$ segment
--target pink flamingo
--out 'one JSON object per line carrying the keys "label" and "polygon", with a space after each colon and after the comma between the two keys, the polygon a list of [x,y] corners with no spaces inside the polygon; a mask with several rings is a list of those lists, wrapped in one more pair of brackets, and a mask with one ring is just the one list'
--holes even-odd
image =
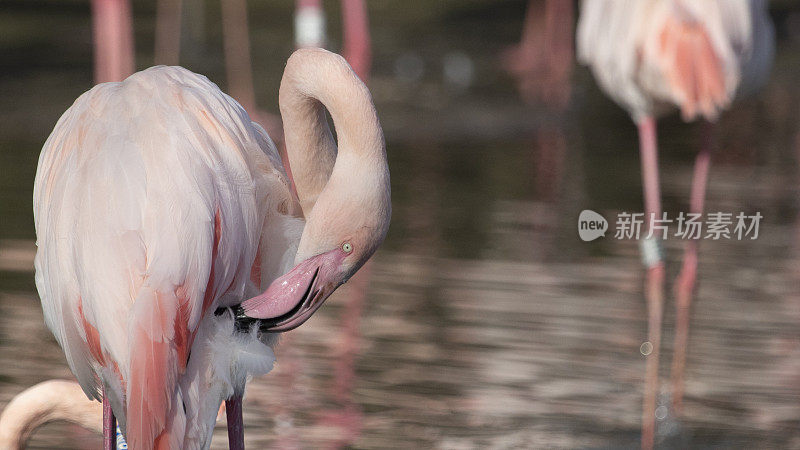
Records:
{"label": "pink flamingo", "polygon": [[[675,0],[631,1],[627,0],[583,0],[577,36],[578,58],[590,66],[601,88],[630,113],[639,130],[646,224],[650,230],[653,218],[662,219],[658,173],[656,126],[655,118],[677,108],[686,122],[698,118],[715,121],[722,110],[728,107],[735,94],[752,90],[765,83],[769,73],[774,45],[774,36],[765,0],[738,1],[720,0],[693,1]],[[654,438],[654,419],[663,301],[664,263],[656,239],[642,240],[643,257],[647,270],[648,340],[653,349],[647,357],[642,422],[642,448],[652,448]],[[697,240],[689,240],[686,246],[682,268],[675,287],[677,308],[674,358],[672,367],[673,407],[680,411],[683,386],[683,372],[688,331],[688,316],[697,273]],[[690,213],[702,213],[710,161],[711,141],[705,139],[696,160],[690,199]]]}
{"label": "pink flamingo", "polygon": [[[279,98],[287,146],[299,197],[292,194],[276,148],[261,128],[253,124],[242,107],[203,77],[181,68],[156,67],[135,74],[120,83],[104,83],[83,95],[64,113],[42,150],[34,188],[34,209],[37,234],[36,279],[46,320],[86,395],[103,401],[114,412],[132,448],[207,448],[220,403],[227,398],[231,448],[243,449],[241,399],[247,377],[271,370],[276,333],[289,330],[305,322],[334,290],[352,276],[374,252],[385,237],[391,212],[388,170],[382,132],[368,91],[342,58],[325,50],[297,50],[287,61]],[[322,107],[331,112],[339,141],[334,143]]]}

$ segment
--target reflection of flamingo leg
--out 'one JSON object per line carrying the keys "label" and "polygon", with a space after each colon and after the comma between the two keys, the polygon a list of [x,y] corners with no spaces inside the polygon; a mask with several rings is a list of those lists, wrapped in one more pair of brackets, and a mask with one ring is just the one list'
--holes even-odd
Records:
{"label": "reflection of flamingo leg", "polygon": [[129,0],[92,0],[92,10],[93,36],[95,52],[94,58],[95,66],[95,82],[121,81],[134,72],[134,56],[131,11]]}
{"label": "reflection of flamingo leg", "polygon": [[102,401],[103,405],[103,450],[116,450],[116,420],[108,398],[104,392]]}
{"label": "reflection of flamingo leg", "polygon": [[[681,411],[684,388],[684,371],[689,328],[689,311],[697,277],[698,255],[698,240],[693,239],[686,243],[682,267],[674,288],[676,295],[676,326],[671,374],[672,400],[673,408],[678,415]],[[690,196],[690,213],[702,214],[703,210],[711,155],[713,125],[706,123],[704,141],[696,158]]]}
{"label": "reflection of flamingo leg", "polygon": [[356,378],[355,371],[355,359],[359,349],[360,333],[360,324],[371,272],[371,262],[367,262],[362,268],[351,280],[344,309],[341,316],[342,334],[335,354],[334,369],[333,398],[342,407],[338,410],[324,412],[319,421],[325,424],[335,426],[344,432],[334,444],[335,447],[341,447],[352,443],[358,436],[362,427],[362,415],[358,407],[352,399],[352,390]]}
{"label": "reflection of flamingo leg", "polygon": [[555,201],[560,193],[564,161],[567,150],[567,142],[563,128],[559,125],[551,125],[547,124],[537,131],[535,138],[537,142],[536,163],[536,175],[535,179],[537,195],[548,201]]}
{"label": "reflection of flamingo leg", "polygon": [[[652,350],[646,357],[645,389],[643,403],[642,426],[642,449],[652,449],[654,442],[655,414],[655,406],[658,387],[658,372],[663,304],[664,264],[657,250],[655,255],[647,255],[648,248],[644,247],[647,269],[647,280],[646,291],[648,315],[648,340],[652,346]],[[652,217],[660,217],[661,211],[661,205],[658,169],[656,128],[655,120],[651,117],[643,119],[638,125],[640,138],[640,147],[645,205],[645,220],[648,225]],[[644,242],[645,247],[651,243]]]}

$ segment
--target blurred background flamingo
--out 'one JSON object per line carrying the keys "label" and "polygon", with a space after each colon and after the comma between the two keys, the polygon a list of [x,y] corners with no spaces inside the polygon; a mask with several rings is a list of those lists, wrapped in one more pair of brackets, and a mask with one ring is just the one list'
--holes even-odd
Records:
{"label": "blurred background flamingo", "polygon": [[571,78],[574,61],[573,38],[574,37],[574,3],[556,0],[530,0],[527,5],[520,43],[506,50],[501,56],[501,61],[506,71],[515,78],[522,99],[532,106],[542,106],[550,114],[539,121],[534,132],[535,180],[538,195],[548,202],[557,202],[561,193],[563,172],[567,146],[564,117],[567,113],[571,92]]}
{"label": "blurred background flamingo", "polygon": [[[664,261],[655,224],[662,219],[662,212],[658,165],[656,118],[677,108],[685,121],[700,119],[715,122],[737,94],[753,92],[766,83],[771,67],[774,48],[774,33],[764,0],[687,2],[682,0],[665,0],[653,2],[634,2],[622,0],[582,1],[577,43],[579,60],[590,67],[602,89],[627,110],[638,127],[645,209],[645,232],[649,235],[641,241],[643,261],[647,271],[648,339],[643,348],[647,358],[642,423],[642,448],[652,448],[653,444],[663,303]],[[677,315],[672,372],[672,400],[676,413],[680,411],[683,392],[683,378],[689,321],[689,310],[697,276],[698,235],[687,242],[682,267],[675,286]],[[688,212],[702,214],[713,141],[711,131],[708,127],[696,159]]]}

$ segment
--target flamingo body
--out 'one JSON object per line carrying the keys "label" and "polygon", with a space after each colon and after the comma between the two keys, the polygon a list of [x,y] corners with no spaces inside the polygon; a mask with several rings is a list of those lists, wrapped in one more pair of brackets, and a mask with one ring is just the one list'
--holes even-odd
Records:
{"label": "flamingo body", "polygon": [[767,12],[767,2],[762,0],[706,0],[696,1],[674,0],[592,0],[581,3],[582,11],[578,26],[577,47],[579,60],[590,67],[603,90],[630,113],[636,122],[648,116],[657,116],[678,108],[686,121],[700,116],[713,121],[739,91],[752,92],[765,83],[769,74],[774,48],[774,31]]}
{"label": "flamingo body", "polygon": [[237,103],[205,78],[178,67],[156,67],[135,74],[121,82],[100,84],[79,98],[60,119],[41,153],[34,189],[34,209],[37,234],[36,280],[47,324],[63,348],[69,364],[86,394],[97,399],[100,386],[105,388],[132,448],[206,448],[221,400],[242,389],[247,376],[270,371],[274,334],[235,333],[232,316],[209,314],[218,307],[238,304],[291,267],[304,223],[290,214],[297,210],[278,153],[268,136]]}

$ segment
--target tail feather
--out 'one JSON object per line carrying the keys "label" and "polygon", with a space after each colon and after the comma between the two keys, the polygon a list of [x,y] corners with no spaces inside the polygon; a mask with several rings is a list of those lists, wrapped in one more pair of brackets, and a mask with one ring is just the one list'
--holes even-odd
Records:
{"label": "tail feather", "polygon": [[188,354],[189,334],[181,318],[186,314],[181,312],[182,301],[173,292],[157,290],[145,285],[140,291],[134,307],[130,332],[130,372],[127,388],[127,430],[128,442],[133,449],[153,448],[157,440],[162,443],[170,443],[168,447],[179,448],[180,444],[173,446],[173,441],[182,440],[183,432],[170,432],[170,424],[185,420],[181,406],[175,403],[181,399],[177,389],[177,377],[186,365],[180,362],[179,355],[184,358]]}
{"label": "tail feather", "polygon": [[710,120],[715,120],[720,111],[730,103],[730,90],[726,88],[724,66],[716,52],[708,32],[702,23],[679,17],[670,17],[665,21],[659,36],[659,59],[674,97],[681,108],[682,117],[687,121],[701,115]]}

